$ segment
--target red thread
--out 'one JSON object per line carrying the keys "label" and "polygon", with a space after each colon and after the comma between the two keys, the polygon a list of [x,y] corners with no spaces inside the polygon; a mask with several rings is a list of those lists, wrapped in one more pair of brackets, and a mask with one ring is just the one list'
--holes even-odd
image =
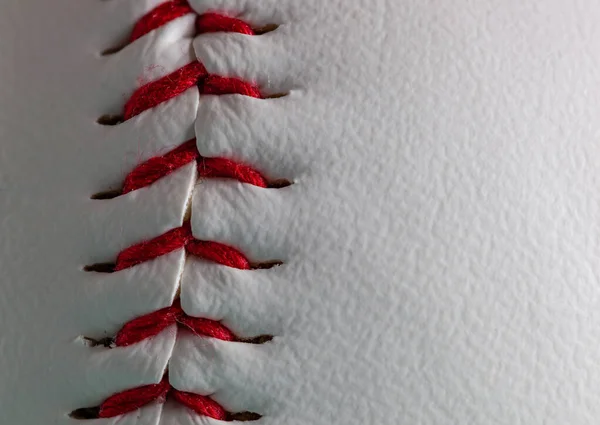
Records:
{"label": "red thread", "polygon": [[110,418],[125,414],[136,410],[150,403],[155,402],[164,403],[168,397],[170,397],[199,414],[219,420],[226,420],[227,416],[226,410],[215,401],[206,396],[185,392],[179,391],[172,387],[168,379],[168,374],[165,374],[160,383],[140,387],[118,393],[108,398],[100,405],[98,418]]}
{"label": "red thread", "polygon": [[183,0],[172,0],[158,6],[139,19],[139,20],[135,26],[130,37],[130,42],[134,41],[153,30],[173,20],[188,14],[195,13],[189,5],[187,1]]}
{"label": "red thread", "polygon": [[199,155],[196,144],[196,139],[192,139],[164,155],[152,158],[139,165],[126,176],[122,192],[124,194],[150,185],[193,161],[198,161],[197,167],[199,176],[206,178],[231,178],[246,183],[265,188],[267,187],[267,181],[258,171],[246,165],[223,158],[204,158]]}
{"label": "red thread", "polygon": [[164,155],[152,158],[139,165],[127,175],[123,187],[123,194],[125,194],[143,187],[148,186],[160,179],[168,175],[198,158],[199,154],[196,147],[196,140],[192,139]]}
{"label": "red thread", "polygon": [[118,254],[114,270],[117,271],[123,270],[167,254],[181,248],[185,248],[189,254],[203,258],[227,266],[240,269],[250,269],[250,263],[246,257],[240,252],[234,248],[217,242],[201,241],[195,240],[192,234],[190,221],[184,223],[181,227],[173,229],[157,237],[137,244],[125,249]]}
{"label": "red thread", "polygon": [[256,98],[262,98],[262,95],[257,87],[247,82],[237,78],[231,77],[223,77],[215,75],[208,75],[201,83],[199,86],[201,94],[210,95],[217,95],[238,94]]}
{"label": "red thread", "polygon": [[205,13],[197,17],[196,24],[197,34],[220,32],[234,32],[249,35],[255,35],[255,33],[251,26],[242,20],[214,13]]}
{"label": "red thread", "polygon": [[246,270],[250,269],[250,263],[246,257],[240,252],[228,246],[212,241],[202,241],[194,240],[189,242],[186,248],[187,252],[193,255],[207,260],[234,268]]}
{"label": "red thread", "polygon": [[166,373],[160,383],[151,385],[147,385],[115,394],[104,401],[100,406],[98,418],[109,418],[121,415],[138,409],[154,401],[164,401],[171,388]]}
{"label": "red thread", "polygon": [[182,313],[177,319],[178,324],[188,329],[195,335],[199,337],[208,337],[230,342],[239,340],[234,333],[226,327],[217,321],[204,318],[192,317],[184,313]]}
{"label": "red thread", "polygon": [[155,336],[168,327],[176,323],[176,317],[178,313],[170,306],[137,318],[126,323],[117,334],[114,341],[116,345],[122,347],[131,345],[151,337]]}
{"label": "red thread", "polygon": [[193,238],[189,221],[182,226],[171,230],[155,238],[137,244],[125,249],[118,254],[115,269],[117,271],[132,267],[136,265],[156,258],[167,254],[181,248],[185,247]]}
{"label": "red thread", "polygon": [[268,186],[266,179],[260,172],[247,165],[239,163],[223,158],[206,158],[200,157],[198,163],[198,172],[200,177],[211,178],[228,178],[235,179],[241,182],[264,188]]}
{"label": "red thread", "polygon": [[[161,4],[149,12],[140,19],[135,26],[130,36],[129,43],[133,42],[150,32],[176,19],[189,14],[195,13],[186,0],[173,0]],[[196,23],[197,34],[217,32],[234,32],[249,35],[256,35],[251,26],[242,20],[215,13],[206,13],[197,16]]]}
{"label": "red thread", "polygon": [[219,420],[226,420],[227,416],[227,413],[224,408],[215,401],[208,397],[188,392],[180,391],[173,389],[172,392],[173,399],[184,405],[199,414]]}
{"label": "red thread", "polygon": [[204,66],[198,62],[193,62],[157,80],[144,85],[136,90],[125,104],[124,109],[124,119],[127,120],[139,114],[144,111],[181,94],[190,88],[196,85],[200,79],[208,75]]}
{"label": "red thread", "polygon": [[193,62],[157,80],[144,85],[136,90],[125,104],[124,109],[124,119],[128,120],[146,110],[154,107],[181,94],[193,86],[198,85],[201,94],[223,95],[230,94],[239,94],[259,98],[263,97],[258,88],[252,84],[234,77],[224,77],[208,74],[204,66],[198,62]]}
{"label": "red thread", "polygon": [[237,338],[233,332],[217,321],[201,318],[192,317],[186,314],[183,310],[179,299],[176,299],[172,306],[161,309],[132,320],[124,325],[117,334],[114,341],[116,346],[125,347],[155,336],[168,327],[176,324],[189,330],[197,336],[202,337],[209,337],[227,341],[236,341]]}

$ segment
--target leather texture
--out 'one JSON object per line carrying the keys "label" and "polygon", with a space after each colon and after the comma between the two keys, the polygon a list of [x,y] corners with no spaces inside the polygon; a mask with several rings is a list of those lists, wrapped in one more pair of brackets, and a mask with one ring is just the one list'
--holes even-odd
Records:
{"label": "leather texture", "polygon": [[[76,408],[96,405],[115,392],[159,381],[167,365],[172,384],[180,390],[210,395],[228,410],[261,412],[260,425],[596,424],[600,413],[600,287],[598,283],[600,184],[599,116],[600,10],[592,0],[503,1],[377,0],[190,0],[196,12],[221,11],[256,25],[279,23],[279,29],[261,36],[221,33],[193,37],[193,18],[183,17],[147,35],[111,57],[99,53],[123,40],[137,19],[162,1],[6,0],[0,4],[0,295],[0,425],[75,425],[68,413]],[[223,156],[250,164],[272,178],[288,178],[295,184],[283,189],[264,189],[227,180],[198,180],[192,164],[150,186],[109,201],[90,200],[92,194],[118,186],[131,169],[146,159],[166,152],[195,136],[202,156]],[[120,250],[182,224],[189,201],[194,236],[233,245],[255,261],[279,259],[285,264],[268,270],[238,270],[187,258],[181,251],[111,275],[82,272],[83,265],[112,260]],[[108,128],[95,123],[102,114],[117,113],[136,87],[160,77],[197,58],[212,73],[255,81],[266,94],[289,93],[277,99],[200,95],[193,89],[120,125]],[[195,337],[170,330],[134,346],[112,349],[86,346],[80,336],[111,337],[126,321],[169,305],[180,290],[183,309],[190,315],[220,320],[242,337],[272,333],[274,341],[257,346]],[[177,425],[217,424],[169,402],[94,424]]]}

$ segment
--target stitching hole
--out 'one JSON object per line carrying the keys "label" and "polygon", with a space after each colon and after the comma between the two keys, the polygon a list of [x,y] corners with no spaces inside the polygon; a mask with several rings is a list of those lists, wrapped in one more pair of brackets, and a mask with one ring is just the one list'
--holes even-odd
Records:
{"label": "stitching hole", "polygon": [[90,198],[94,200],[108,200],[116,198],[122,195],[123,193],[122,189],[114,189],[116,190],[112,190],[100,192],[93,195]]}
{"label": "stitching hole", "polygon": [[97,264],[87,265],[82,269],[86,272],[107,273],[111,273],[115,272],[116,264],[114,263],[95,263]]}
{"label": "stitching hole", "polygon": [[97,121],[98,124],[108,126],[114,126],[124,122],[124,117],[120,115],[116,115],[106,114],[98,118]]}
{"label": "stitching hole", "polygon": [[270,260],[272,261],[267,261],[256,263],[251,263],[250,265],[250,269],[255,270],[265,270],[280,266],[284,264],[283,261],[277,260]]}
{"label": "stitching hole", "polygon": [[110,48],[108,48],[101,52],[101,56],[109,56],[118,53],[128,45],[127,43],[122,43],[117,45]]}
{"label": "stitching hole", "polygon": [[230,422],[235,421],[243,422],[260,420],[263,417],[260,414],[252,412],[240,412],[238,413],[227,413],[225,420],[226,421]]}
{"label": "stitching hole", "polygon": [[73,411],[69,414],[70,418],[81,420],[98,419],[100,412],[100,407],[90,407],[86,408],[80,408]]}
{"label": "stitching hole", "polygon": [[262,35],[274,31],[279,28],[279,24],[268,24],[261,27],[253,28],[255,35]]}

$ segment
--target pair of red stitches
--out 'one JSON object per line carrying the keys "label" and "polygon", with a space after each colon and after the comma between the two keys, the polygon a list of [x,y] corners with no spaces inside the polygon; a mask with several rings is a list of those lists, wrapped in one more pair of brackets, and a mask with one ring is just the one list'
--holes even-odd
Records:
{"label": "pair of red stitches", "polygon": [[122,188],[116,191],[101,192],[93,196],[94,199],[110,199],[150,185],[180,168],[192,162],[197,162],[197,170],[199,178],[228,178],[263,188],[280,188],[292,184],[286,179],[268,180],[258,171],[248,165],[223,158],[210,158],[202,157],[197,150],[196,139],[192,139],[164,155],[151,158],[138,166],[126,176]]}
{"label": "pair of red stitches", "polygon": [[124,325],[114,338],[109,338],[97,341],[95,340],[89,340],[95,345],[100,345],[122,347],[128,346],[157,335],[167,328],[174,325],[187,330],[200,337],[207,337],[214,338],[225,341],[233,341],[253,343],[260,343],[272,340],[272,337],[267,335],[261,335],[257,337],[248,339],[240,339],[230,330],[219,322],[213,320],[202,318],[192,317],[186,314],[182,308],[180,300],[176,299],[171,306],[159,310],[140,317],[133,320]]}
{"label": "pair of red stitches", "polygon": [[264,188],[272,186],[277,182],[269,183],[259,172],[248,166],[223,158],[201,158],[196,146],[196,139],[192,139],[168,153],[162,156],[152,158],[141,164],[128,174],[123,185],[122,193],[125,194],[151,184],[181,167],[195,161],[197,162],[198,176],[205,178],[229,178]]}
{"label": "pair of red stitches", "polygon": [[[215,242],[197,240],[193,237],[190,222],[185,222],[182,226],[157,237],[125,249],[119,254],[115,263],[95,265],[86,267],[88,271],[114,272],[126,269],[182,248],[189,254],[230,267],[248,269],[273,266],[280,263],[275,262],[253,265],[242,253],[231,247]],[[201,63],[194,62],[158,80],[147,84],[135,91],[124,107],[123,119],[127,120],[180,94],[197,85],[201,94],[240,94],[262,99],[260,91],[255,85],[236,78],[224,77],[209,74]],[[127,193],[149,185],[192,161],[197,161],[199,174],[203,177],[227,177],[262,187],[280,187],[284,185],[281,181],[270,183],[258,172],[250,167],[222,158],[201,158],[197,150],[195,140],[190,140],[167,154],[150,159],[129,173],[120,192],[114,196]],[[171,398],[198,413],[219,420],[256,420],[261,416],[253,412],[230,413],[209,397],[176,390],[169,382],[167,372],[160,383],[127,390],[109,397],[100,406],[75,410],[71,415],[76,418],[108,418],[128,413],[152,402]],[[231,331],[217,321],[187,316],[178,299],[171,306],[138,318],[126,323],[110,343],[119,346],[127,346],[156,335],[173,324],[186,329],[199,336],[216,338],[227,341],[241,341]],[[130,42],[175,19],[194,12],[186,0],[173,0],[160,5],[140,19],[132,31]],[[196,16],[197,33],[226,31],[254,35],[260,33],[241,20],[213,13]],[[253,342],[268,341],[269,336],[260,336]]]}
{"label": "pair of red stitches", "polygon": [[164,402],[169,398],[189,408],[198,414],[225,421],[246,421],[259,419],[260,415],[250,412],[232,413],[228,412],[218,403],[208,397],[188,392],[180,391],[170,385],[167,371],[159,384],[153,384],[122,392],[107,399],[100,407],[79,409],[70,416],[83,419],[92,418],[109,418],[133,411],[143,406],[157,401]]}
{"label": "pair of red stitches", "polygon": [[186,221],[182,226],[168,231],[161,235],[134,245],[123,250],[118,255],[115,263],[102,263],[86,266],[84,270],[90,272],[112,273],[123,270],[168,254],[179,249],[184,248],[188,254],[222,265],[243,270],[260,269],[267,269],[281,264],[281,261],[270,261],[255,263],[249,261],[246,256],[236,249],[227,245],[212,241],[206,241],[195,239],[192,233],[190,221]]}

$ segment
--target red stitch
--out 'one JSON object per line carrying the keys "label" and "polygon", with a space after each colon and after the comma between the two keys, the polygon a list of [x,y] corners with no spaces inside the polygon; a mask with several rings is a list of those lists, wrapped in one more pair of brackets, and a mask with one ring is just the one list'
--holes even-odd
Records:
{"label": "red stitch", "polygon": [[151,385],[147,385],[118,393],[105,400],[100,406],[98,418],[109,418],[121,415],[138,409],[154,401],[164,401],[171,388],[166,373],[160,383]]}
{"label": "red stitch", "polygon": [[236,341],[237,338],[233,332],[217,321],[208,319],[191,317],[185,313],[181,307],[180,300],[176,299],[172,306],[164,308],[132,320],[124,325],[117,334],[114,341],[116,346],[125,347],[155,336],[168,327],[176,324],[189,330],[197,336],[202,337],[210,337],[226,341]]}
{"label": "red stitch", "polygon": [[179,325],[184,327],[191,331],[195,335],[199,337],[208,337],[226,341],[237,341],[238,339],[233,333],[233,332],[219,322],[204,318],[191,317],[184,313],[182,313],[177,320]]}
{"label": "red stitch", "polygon": [[254,31],[249,24],[239,19],[234,18],[214,13],[205,13],[197,17],[196,24],[197,33],[199,34],[217,32],[234,32],[249,35],[255,35]]}
{"label": "red stitch", "polygon": [[117,346],[123,347],[131,345],[151,337],[155,336],[168,327],[176,323],[176,317],[178,312],[171,306],[137,318],[126,323],[117,334],[114,341]]}
{"label": "red stitch", "polygon": [[[149,12],[140,19],[135,26],[131,34],[129,41],[131,43],[152,31],[176,19],[186,15],[195,13],[186,0],[173,0],[165,3],[161,4]],[[196,23],[197,34],[216,32],[234,32],[249,35],[256,35],[251,26],[242,20],[215,13],[206,13],[197,16]]]}
{"label": "red stitch", "polygon": [[246,165],[223,158],[204,158],[199,155],[196,144],[196,139],[192,139],[164,155],[151,158],[138,166],[127,175],[123,187],[122,193],[125,194],[150,185],[193,161],[198,161],[197,166],[199,176],[206,178],[231,178],[246,183],[265,188],[267,187],[267,181],[258,171]]}
{"label": "red stitch", "polygon": [[208,397],[188,392],[184,392],[172,389],[171,396],[177,401],[201,415],[204,415],[219,420],[227,420],[227,413],[224,408],[215,401]]}
{"label": "red stitch", "polygon": [[186,250],[189,254],[226,266],[239,269],[248,270],[251,268],[249,260],[239,251],[227,245],[212,241],[189,240],[186,246]]}
{"label": "red stitch", "polygon": [[180,391],[172,387],[168,379],[168,374],[165,374],[160,383],[143,386],[115,394],[104,401],[99,408],[98,418],[111,418],[131,412],[153,402],[165,403],[167,397],[171,397],[178,402],[200,414],[219,420],[227,420],[227,411],[215,401],[206,396]]}
{"label": "red stitch", "polygon": [[119,271],[167,254],[181,248],[185,247],[193,238],[189,221],[182,226],[171,230],[155,238],[137,244],[125,249],[118,254],[115,267],[115,271]]}
{"label": "red stitch", "polygon": [[223,95],[228,94],[239,94],[258,98],[262,97],[258,88],[252,84],[233,77],[222,77],[208,74],[204,66],[198,62],[193,62],[153,82],[144,85],[136,90],[125,104],[124,109],[124,119],[128,120],[146,110],[154,107],[181,94],[193,86],[198,85],[201,94]]}
{"label": "red stitch", "polygon": [[148,186],[191,162],[196,160],[199,156],[196,146],[196,140],[192,139],[164,155],[151,158],[138,166],[128,174],[124,182],[123,189],[123,194]]}
{"label": "red stitch", "polygon": [[234,268],[246,270],[250,269],[250,263],[246,257],[240,252],[226,245],[211,241],[202,241],[194,240],[189,242],[186,248],[187,252],[195,256],[206,259],[210,261]]}
{"label": "red stitch", "polygon": [[204,66],[198,62],[193,62],[153,82],[146,84],[135,91],[126,103],[124,107],[124,119],[127,120],[139,114],[144,111],[181,94],[190,88],[196,85],[200,79],[208,75]]}
{"label": "red stitch", "polygon": [[116,264],[114,270],[117,271],[123,270],[167,254],[174,251],[185,247],[187,252],[192,255],[200,257],[227,266],[240,269],[250,269],[250,263],[246,257],[239,251],[229,246],[217,242],[199,241],[194,239],[191,230],[191,226],[189,221],[178,228],[173,229],[157,237],[137,244],[125,249],[118,254]]}
{"label": "red stitch", "polygon": [[231,77],[223,77],[215,75],[207,75],[199,85],[201,95],[202,94],[209,95],[217,95],[238,94],[256,98],[263,98],[258,88],[254,85],[237,78]]}
{"label": "red stitch", "polygon": [[267,182],[264,176],[254,169],[244,164],[239,163],[223,158],[206,158],[200,157],[198,161],[198,170],[200,177],[213,178],[230,178],[235,179],[241,182],[264,188],[267,188]]}
{"label": "red stitch", "polygon": [[158,28],[173,20],[188,14],[195,13],[189,5],[187,1],[183,0],[172,0],[158,6],[139,19],[139,20],[135,26],[130,37],[130,42],[134,41],[153,30]]}

